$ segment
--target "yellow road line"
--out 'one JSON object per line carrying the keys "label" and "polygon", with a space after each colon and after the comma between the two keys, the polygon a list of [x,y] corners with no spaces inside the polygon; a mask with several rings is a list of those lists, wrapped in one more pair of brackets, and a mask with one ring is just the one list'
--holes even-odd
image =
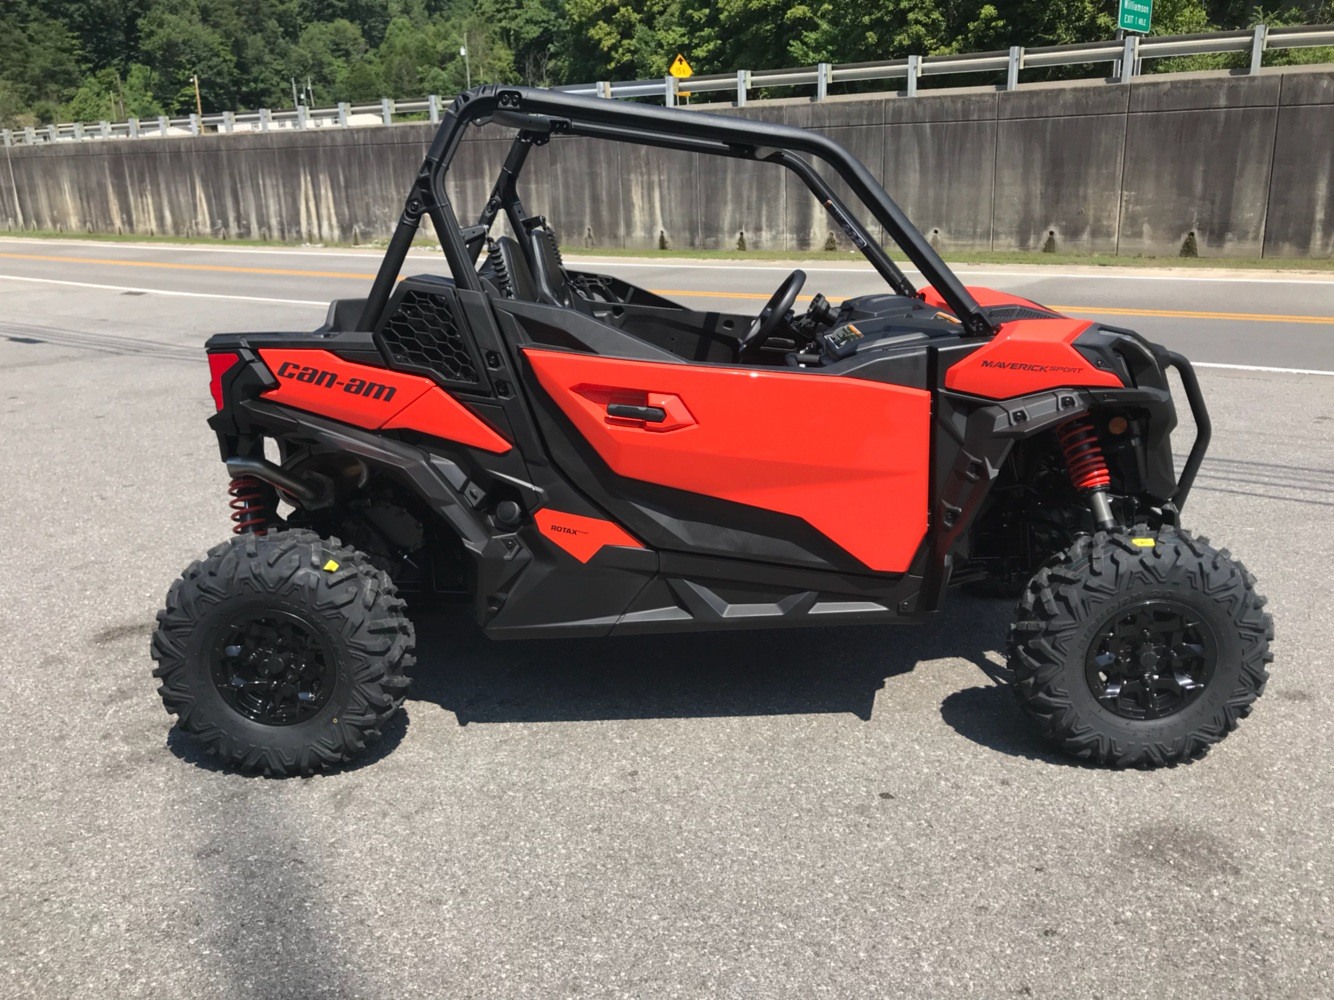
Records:
{"label": "yellow road line", "polygon": [[[1049,309],[1069,313],[1135,316],[1168,318],[1314,324],[1334,325],[1334,317],[1326,317],[1306,315],[1262,314],[1176,310],[1164,310],[1097,306],[1049,305]],[[766,300],[769,294],[725,291],[649,290],[656,294],[668,297],[685,297]],[[809,301],[810,296],[800,296],[801,301]]]}
{"label": "yellow road line", "polygon": [[1281,314],[1261,314],[1226,312],[1140,309],[1136,308],[1075,306],[1071,305],[1050,305],[1050,309],[1073,313],[1195,319],[1317,324],[1334,325],[1334,317]]}
{"label": "yellow road line", "polygon": [[373,279],[375,274],[345,272],[252,267],[156,261],[137,261],[116,259],[0,252],[0,258],[27,260],[43,262],[83,264],[140,268],[271,275],[297,277],[351,279]]}
{"label": "yellow road line", "polygon": [[[350,280],[372,280],[376,275],[367,273],[156,261],[138,261],[109,258],[94,258],[73,256],[0,252],[0,258],[55,263],[174,270]],[[1334,325],[1334,317],[1307,315],[1269,314],[1183,310],[1167,310],[1100,306],[1050,305],[1051,309],[1070,313],[1085,314],[1230,321]],[[650,290],[655,294],[670,297],[764,301],[771,296],[767,293],[731,291],[687,290]],[[800,296],[798,301],[810,301],[811,296]]]}

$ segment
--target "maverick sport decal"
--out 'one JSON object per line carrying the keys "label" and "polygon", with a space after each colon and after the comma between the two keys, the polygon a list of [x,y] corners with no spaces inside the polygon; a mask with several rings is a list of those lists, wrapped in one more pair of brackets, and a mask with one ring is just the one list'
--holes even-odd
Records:
{"label": "maverick sport decal", "polygon": [[1047,319],[1018,319],[1002,323],[997,333],[978,350],[952,365],[946,373],[945,384],[947,389],[993,399],[1005,399],[1065,386],[1122,388],[1121,379],[1113,372],[1096,367],[1074,348],[1073,342],[1093,324],[1086,321],[1059,317]]}
{"label": "maverick sport decal", "polygon": [[999,369],[1019,371],[1049,373],[1053,372],[1062,373],[1077,373],[1085,370],[1079,366],[1034,364],[1017,362],[982,360],[979,367],[986,369]]}

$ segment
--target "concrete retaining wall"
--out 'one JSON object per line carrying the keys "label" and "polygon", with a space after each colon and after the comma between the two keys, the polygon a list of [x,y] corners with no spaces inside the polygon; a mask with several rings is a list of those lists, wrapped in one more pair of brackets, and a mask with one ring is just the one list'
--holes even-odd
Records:
{"label": "concrete retaining wall", "polygon": [[[818,129],[847,146],[868,165],[914,221],[945,252],[1021,249],[1172,255],[1193,232],[1201,256],[1334,256],[1334,71],[1327,68],[1270,70],[1253,77],[1214,73],[1142,78],[1128,85],[1091,84],[1034,86],[1013,92],[959,91],[910,99],[892,94],[814,104],[803,100],[750,105],[746,116]],[[0,180],[0,228],[167,234],[295,241],[364,241],[387,238],[431,135],[428,124],[391,127],[12,147]],[[750,249],[807,249],[824,245],[832,226],[801,183],[782,168],[579,139],[557,140],[533,153],[522,191],[528,209],[548,216],[568,246],[707,248],[734,247],[742,233]],[[464,142],[450,182],[462,217],[478,211],[502,160],[508,141],[478,137]]]}

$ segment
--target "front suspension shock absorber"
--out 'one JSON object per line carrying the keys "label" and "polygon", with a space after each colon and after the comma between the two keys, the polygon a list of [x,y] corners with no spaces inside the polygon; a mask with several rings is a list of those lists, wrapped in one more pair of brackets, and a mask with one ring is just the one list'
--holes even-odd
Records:
{"label": "front suspension shock absorber", "polygon": [[233,532],[237,535],[251,533],[264,536],[276,511],[276,496],[273,488],[255,476],[239,476],[231,480],[228,492],[231,499],[229,505],[232,511]]}
{"label": "front suspension shock absorber", "polygon": [[1117,525],[1107,493],[1111,478],[1094,425],[1087,417],[1079,417],[1066,422],[1057,428],[1056,433],[1064,455],[1070,477],[1075,488],[1086,494],[1097,528],[1109,531]]}

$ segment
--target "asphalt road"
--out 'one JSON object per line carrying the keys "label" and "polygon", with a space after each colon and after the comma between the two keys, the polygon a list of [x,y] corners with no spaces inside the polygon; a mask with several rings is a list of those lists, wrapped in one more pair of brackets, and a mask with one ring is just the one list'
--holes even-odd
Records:
{"label": "asphalt road", "polygon": [[[1334,370],[1334,274],[1249,271],[1144,270],[1115,267],[1051,267],[991,266],[958,268],[964,282],[1008,290],[1076,316],[1136,329],[1201,362]],[[174,297],[202,297],[198,307],[212,311],[220,301],[311,309],[306,320],[269,319],[268,326],[317,324],[330,298],[365,295],[381,256],[371,251],[312,249],[277,250],[0,239],[0,273],[19,295],[25,283],[65,289],[70,296],[105,290],[166,291]],[[570,264],[618,275],[695,308],[755,313],[796,265],[807,271],[806,298],[820,291],[832,300],[888,290],[861,258],[799,263],[579,257],[570,253]],[[403,273],[444,273],[444,261],[438,252],[416,251]]]}
{"label": "asphalt road", "polygon": [[[1334,995],[1334,760],[1330,565],[1334,562],[1334,376],[1256,370],[1334,371],[1334,280],[1254,275],[1095,274],[990,268],[967,279],[1107,315],[1218,367],[1200,372],[1214,414],[1215,444],[1187,512],[1188,524],[1233,549],[1259,577],[1278,625],[1273,681],[1253,716],[1201,762],[1165,771],[1120,773],[1077,766],[1046,750],[996,681],[1008,607],[962,597],[932,626],[511,644],[490,644],[456,611],[419,619],[421,657],[412,694],[378,750],[355,768],[310,779],[262,780],[214,770],[171,728],[154,692],[146,639],[166,587],[183,566],[225,535],[225,475],[204,419],[211,410],[199,343],[211,331],[314,327],[329,296],[358,294],[373,257],[4,241],[0,246],[0,552],[0,706],[0,996],[95,998],[513,997],[1312,998]],[[766,296],[785,270],[616,261],[640,283],[755,309],[717,292]],[[821,271],[807,291],[861,288],[865,274]],[[1250,319],[1141,315],[1152,311],[1260,316]]]}

